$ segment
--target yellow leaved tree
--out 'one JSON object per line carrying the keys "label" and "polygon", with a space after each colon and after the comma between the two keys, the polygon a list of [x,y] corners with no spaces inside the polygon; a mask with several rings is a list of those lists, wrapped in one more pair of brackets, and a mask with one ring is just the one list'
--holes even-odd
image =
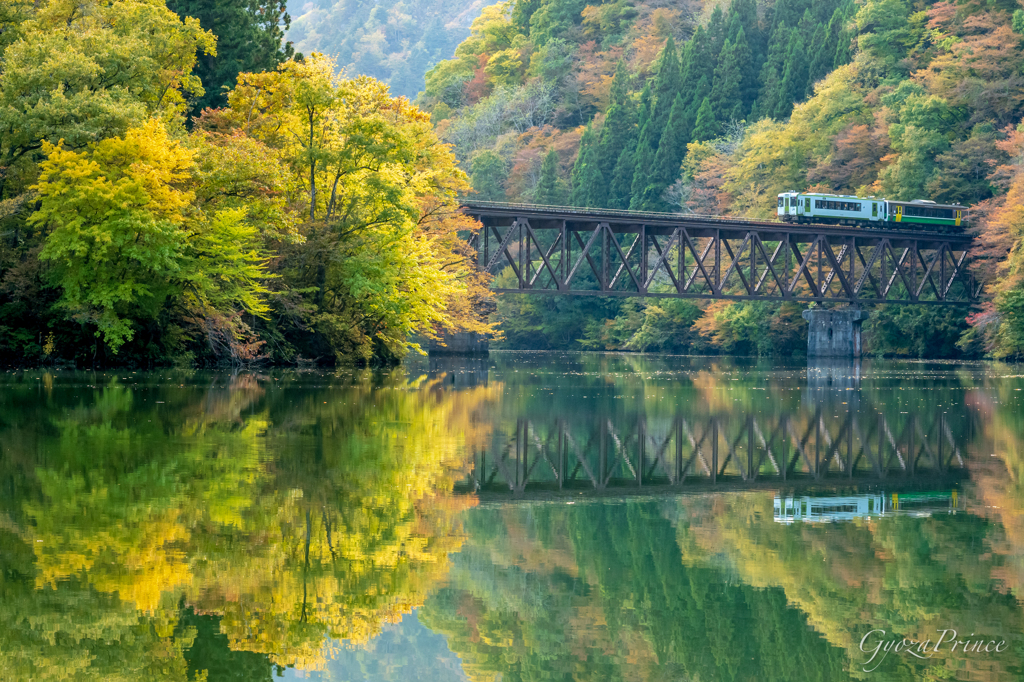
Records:
{"label": "yellow leaved tree", "polygon": [[195,152],[168,135],[162,122],[155,118],[119,137],[112,137],[89,146],[86,151],[72,151],[44,142],[48,154],[34,189],[40,196],[41,207],[28,221],[50,233],[39,257],[54,264],[49,276],[62,293],[59,305],[82,323],[91,323],[114,353],[140,329],[159,327],[169,308],[200,325],[213,316],[230,316],[242,311],[254,315],[266,314],[264,258],[256,242],[257,228],[246,220],[246,207],[226,207],[212,211],[195,205],[194,176]]}
{"label": "yellow leaved tree", "polygon": [[290,196],[293,206],[303,206],[302,241],[285,247],[279,270],[294,291],[303,291],[307,321],[316,336],[314,343],[337,357],[399,357],[418,346],[412,337],[438,338],[445,331],[491,332],[487,322],[488,278],[475,267],[475,255],[466,240],[479,226],[458,213],[457,194],[468,189],[467,177],[459,168],[450,147],[436,138],[428,116],[402,98],[392,98],[385,85],[369,77],[346,79],[335,75],[333,62],[317,54],[304,62],[287,62],[274,72],[240,75],[237,87],[229,94],[229,108],[205,118],[206,129],[245,135],[276,151],[291,170]]}

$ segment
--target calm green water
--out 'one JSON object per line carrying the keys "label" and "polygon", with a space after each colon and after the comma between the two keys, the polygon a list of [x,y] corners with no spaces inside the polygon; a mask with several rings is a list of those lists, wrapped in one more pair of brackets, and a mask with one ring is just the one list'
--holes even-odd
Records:
{"label": "calm green water", "polygon": [[[1016,366],[880,362],[805,367],[705,358],[497,353],[488,359],[422,360],[392,372],[140,373],[29,372],[0,375],[0,669],[5,680],[681,680],[1019,680],[1024,673],[1024,412],[1021,408],[1024,371]],[[903,651],[903,640],[931,641]]]}

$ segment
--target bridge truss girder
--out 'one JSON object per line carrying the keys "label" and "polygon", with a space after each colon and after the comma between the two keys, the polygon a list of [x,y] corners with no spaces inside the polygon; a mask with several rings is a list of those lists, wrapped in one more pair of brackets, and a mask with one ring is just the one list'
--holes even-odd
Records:
{"label": "bridge truss girder", "polygon": [[826,303],[970,303],[976,301],[980,290],[967,267],[970,236],[937,233],[794,225],[736,220],[694,218],[637,220],[624,216],[561,215],[537,209],[513,211],[467,206],[465,210],[484,224],[481,233],[475,237],[482,267],[495,274],[503,267],[511,268],[517,286],[493,289],[501,293],[517,293],[777,300]]}

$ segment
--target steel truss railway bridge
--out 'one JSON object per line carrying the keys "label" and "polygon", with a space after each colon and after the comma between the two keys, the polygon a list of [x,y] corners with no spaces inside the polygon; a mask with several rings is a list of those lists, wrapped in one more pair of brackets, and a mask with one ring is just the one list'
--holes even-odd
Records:
{"label": "steel truss railway bridge", "polygon": [[[951,305],[975,303],[981,290],[968,268],[969,235],[920,231],[794,224],[705,216],[478,202],[467,202],[462,211],[482,222],[483,230],[473,237],[479,256],[478,265],[493,274],[509,269],[493,290],[498,293],[704,298],[735,300],[793,301],[817,305],[803,314],[809,320],[808,351],[810,356],[860,357],[860,322],[867,316],[858,308],[864,304],[891,303]],[[846,308],[825,310],[832,303]]]}
{"label": "steel truss railway bridge", "polygon": [[482,500],[497,498],[545,498],[579,494],[614,495],[672,493],[691,491],[872,484],[896,489],[932,484],[947,485],[967,476],[961,424],[950,424],[945,413],[901,415],[865,414],[865,409],[842,411],[820,403],[813,409],[793,413],[699,414],[682,410],[659,418],[565,415],[523,417],[496,433],[489,448],[474,450],[471,473],[455,492],[478,494]]}
{"label": "steel truss railway bridge", "polygon": [[477,202],[467,202],[462,210],[482,223],[482,233],[474,238],[480,255],[480,266],[492,273],[510,267],[515,286],[494,289],[502,293],[515,293],[710,298],[852,304],[897,303],[969,303],[975,301],[979,290],[967,267],[971,237],[963,234],[764,222],[730,218]]}

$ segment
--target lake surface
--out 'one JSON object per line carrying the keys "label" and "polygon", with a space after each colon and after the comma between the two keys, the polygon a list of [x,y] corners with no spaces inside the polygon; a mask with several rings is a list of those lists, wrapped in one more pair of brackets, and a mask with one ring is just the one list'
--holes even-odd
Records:
{"label": "lake surface", "polygon": [[494,353],[488,359],[418,359],[395,371],[274,371],[232,374],[169,370],[146,373],[19,372],[0,375],[0,671],[11,680],[631,680],[1020,680],[1024,674],[1024,439],[1024,368],[1008,365],[877,361],[787,367],[756,360],[591,354]]}

